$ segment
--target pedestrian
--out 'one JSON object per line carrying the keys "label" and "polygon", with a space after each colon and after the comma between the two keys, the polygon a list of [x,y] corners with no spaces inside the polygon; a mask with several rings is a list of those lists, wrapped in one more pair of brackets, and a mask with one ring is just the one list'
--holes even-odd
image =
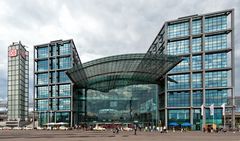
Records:
{"label": "pedestrian", "polygon": [[136,133],[137,131],[137,125],[135,123],[134,128],[134,135],[138,134]]}

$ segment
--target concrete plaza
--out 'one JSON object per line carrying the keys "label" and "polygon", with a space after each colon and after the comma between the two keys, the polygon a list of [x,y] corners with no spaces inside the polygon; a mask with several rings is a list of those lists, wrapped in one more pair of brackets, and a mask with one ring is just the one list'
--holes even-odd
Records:
{"label": "concrete plaza", "polygon": [[183,132],[171,132],[162,134],[158,132],[137,132],[137,135],[134,135],[134,132],[119,132],[119,134],[115,134],[110,131],[104,131],[100,132],[94,131],[82,131],[78,130],[66,131],[48,131],[44,130],[40,131],[34,130],[1,130],[0,133],[0,140],[3,141],[67,141],[65,140],[74,141],[97,141],[95,140],[102,141],[127,141],[125,140],[132,141],[194,141],[240,141],[240,133],[238,132],[234,133],[230,132],[222,133],[224,132],[216,133],[205,133],[194,131],[181,133]]}

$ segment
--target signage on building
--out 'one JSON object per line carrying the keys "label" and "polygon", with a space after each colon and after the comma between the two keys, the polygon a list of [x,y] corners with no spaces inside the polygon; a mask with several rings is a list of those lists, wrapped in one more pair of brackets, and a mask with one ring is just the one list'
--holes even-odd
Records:
{"label": "signage on building", "polygon": [[16,57],[17,55],[17,49],[11,49],[10,51],[9,49],[8,56],[11,57]]}

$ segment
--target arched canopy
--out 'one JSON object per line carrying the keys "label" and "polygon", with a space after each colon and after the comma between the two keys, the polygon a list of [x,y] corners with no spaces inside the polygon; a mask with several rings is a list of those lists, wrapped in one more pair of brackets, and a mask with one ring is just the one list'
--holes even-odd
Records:
{"label": "arched canopy", "polygon": [[139,84],[159,84],[162,77],[171,69],[182,60],[180,57],[173,56],[161,54],[160,55],[142,54],[127,54],[107,57],[98,59],[81,64],[78,64],[66,72],[69,77],[78,87],[88,89],[99,90],[97,91],[107,92],[112,89],[113,89],[130,85]]}

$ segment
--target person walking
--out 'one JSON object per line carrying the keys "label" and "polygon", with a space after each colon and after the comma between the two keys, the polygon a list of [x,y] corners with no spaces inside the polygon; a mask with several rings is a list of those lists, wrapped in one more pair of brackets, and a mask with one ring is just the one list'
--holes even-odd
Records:
{"label": "person walking", "polygon": [[137,124],[134,124],[134,135],[138,134],[137,133]]}

